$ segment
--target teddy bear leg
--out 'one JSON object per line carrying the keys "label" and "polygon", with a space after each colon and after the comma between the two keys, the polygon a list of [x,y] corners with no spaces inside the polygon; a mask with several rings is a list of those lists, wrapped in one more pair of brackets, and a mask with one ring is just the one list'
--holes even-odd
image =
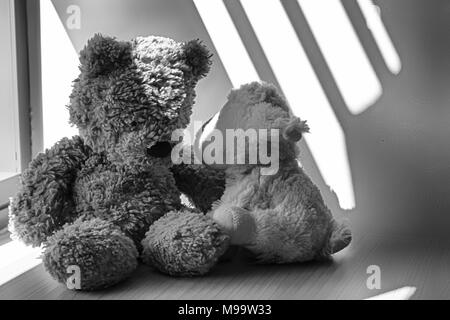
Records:
{"label": "teddy bear leg", "polygon": [[154,267],[161,272],[171,275],[178,276],[192,276],[205,274],[216,264],[218,260],[225,252],[229,246],[229,237],[213,219],[200,213],[193,212],[187,211],[173,211],[168,213],[151,225],[142,243],[143,249],[142,256],[142,260],[147,264]]}
{"label": "teddy bear leg", "polygon": [[75,220],[72,224],[67,224],[47,240],[43,257],[43,262],[46,269],[53,278],[66,285],[69,289],[84,290],[92,290],[105,288],[113,285],[127,278],[136,269],[138,253],[133,241],[128,237],[117,227],[111,223],[98,218],[84,220],[80,219]]}

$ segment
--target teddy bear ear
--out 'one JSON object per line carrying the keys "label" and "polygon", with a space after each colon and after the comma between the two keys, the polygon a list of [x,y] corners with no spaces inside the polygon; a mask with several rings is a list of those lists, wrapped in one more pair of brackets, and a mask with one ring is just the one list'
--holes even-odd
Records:
{"label": "teddy bear ear", "polygon": [[112,37],[104,36],[100,34],[96,34],[91,38],[90,38],[84,48],[80,52],[80,71],[89,77],[94,77],[106,74],[118,68],[131,63],[131,44],[128,42],[118,41]]}
{"label": "teddy bear ear", "polygon": [[209,72],[211,64],[211,59],[212,55],[206,47],[199,39],[189,41],[184,44],[184,54],[185,60],[187,65],[191,67],[192,75],[198,80],[204,77]]}

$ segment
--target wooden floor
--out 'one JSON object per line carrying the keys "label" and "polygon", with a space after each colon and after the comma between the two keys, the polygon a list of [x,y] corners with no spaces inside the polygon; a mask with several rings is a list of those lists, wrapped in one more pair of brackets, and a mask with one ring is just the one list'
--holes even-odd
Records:
{"label": "wooden floor", "polygon": [[[242,257],[236,257],[233,261],[221,263],[210,275],[196,278],[173,278],[155,272],[145,266],[140,266],[132,278],[121,284],[104,291],[92,293],[74,292],[53,281],[40,265],[0,287],[0,299],[361,299],[406,286],[416,286],[417,290],[412,299],[443,299],[450,298],[450,252],[439,243],[425,242],[418,243],[410,239],[401,237],[387,240],[381,236],[360,236],[355,239],[350,247],[335,256],[333,261],[279,266],[263,266],[251,265]],[[366,283],[368,277],[367,268],[371,265],[378,265],[381,271],[381,289],[368,290]]]}

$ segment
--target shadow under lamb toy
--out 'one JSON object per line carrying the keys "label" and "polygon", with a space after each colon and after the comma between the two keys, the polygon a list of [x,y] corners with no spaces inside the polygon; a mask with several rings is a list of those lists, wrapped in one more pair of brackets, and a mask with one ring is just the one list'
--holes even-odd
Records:
{"label": "shadow under lamb toy", "polygon": [[[191,218],[195,213],[172,212],[161,218],[152,225],[143,241],[143,259],[163,272],[173,275],[199,275],[208,272],[214,265],[216,260],[206,258],[201,252],[216,252],[204,246],[204,239],[216,235],[216,241],[208,241],[218,247],[233,245],[244,247],[250,251],[259,263],[292,263],[325,258],[347,246],[351,240],[351,233],[347,226],[336,221],[326,206],[318,189],[299,165],[297,159],[299,151],[296,143],[308,129],[307,123],[292,115],[286,103],[271,84],[253,82],[231,92],[227,102],[218,115],[206,127],[214,128],[209,136],[206,132],[197,136],[197,150],[205,156],[208,147],[222,137],[228,137],[225,131],[229,129],[242,129],[245,133],[249,129],[275,130],[276,135],[262,134],[253,138],[250,134],[244,148],[226,149],[229,141],[223,141],[223,154],[212,156],[224,163],[231,153],[234,165],[229,162],[220,166],[226,168],[226,185],[224,193],[220,200],[215,203],[210,213],[202,221],[202,228],[198,227],[196,219]],[[252,146],[278,152],[278,157],[271,159],[280,163],[272,169],[258,157],[255,163],[248,161],[251,157],[250,152]],[[222,234],[215,232],[218,224],[229,237],[225,239]],[[245,160],[242,164],[236,164],[239,157]]]}
{"label": "shadow under lamb toy", "polygon": [[[70,276],[68,267],[77,266],[80,270],[80,286],[75,289],[92,290],[110,286],[128,277],[136,268],[141,247],[140,242],[151,224],[169,211],[184,209],[179,199],[182,191],[200,211],[207,211],[223,192],[224,180],[222,173],[200,165],[172,165],[171,156],[172,145],[171,136],[173,130],[187,127],[192,110],[197,82],[209,72],[210,54],[198,40],[181,43],[162,37],[140,37],[124,42],[97,34],[91,39],[80,53],[80,75],[74,82],[69,106],[70,121],[78,127],[81,136],[63,139],[34,159],[21,176],[21,188],[11,205],[10,226],[16,236],[29,245],[44,247],[43,260],[45,267],[53,277],[64,284]],[[219,244],[208,252],[209,259],[216,260],[224,251]]]}

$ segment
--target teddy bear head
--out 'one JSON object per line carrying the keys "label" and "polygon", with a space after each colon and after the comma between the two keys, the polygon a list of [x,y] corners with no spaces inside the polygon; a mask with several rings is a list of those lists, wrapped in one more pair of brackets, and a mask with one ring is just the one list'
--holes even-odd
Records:
{"label": "teddy bear head", "polygon": [[138,37],[130,41],[119,41],[114,38],[96,34],[88,42],[80,54],[80,74],[74,82],[69,106],[70,122],[77,126],[86,144],[95,151],[106,153],[110,161],[131,166],[151,166],[157,163],[169,163],[172,144],[170,140],[172,132],[176,129],[184,129],[189,122],[195,95],[195,87],[198,81],[209,72],[211,55],[200,41],[177,42],[168,38],[152,36],[146,37]]}
{"label": "teddy bear head", "polygon": [[285,100],[278,92],[275,86],[262,82],[254,82],[244,85],[229,94],[227,103],[223,106],[219,113],[214,117],[203,127],[203,131],[196,136],[196,153],[203,152],[203,159],[207,156],[211,147],[218,140],[217,135],[222,139],[223,153],[219,155],[218,159],[221,164],[212,164],[218,167],[229,167],[231,158],[234,164],[250,166],[255,165],[268,165],[265,154],[271,157],[276,157],[280,161],[294,159],[298,156],[299,151],[297,143],[305,132],[309,131],[308,125],[297,117],[293,116]]}

